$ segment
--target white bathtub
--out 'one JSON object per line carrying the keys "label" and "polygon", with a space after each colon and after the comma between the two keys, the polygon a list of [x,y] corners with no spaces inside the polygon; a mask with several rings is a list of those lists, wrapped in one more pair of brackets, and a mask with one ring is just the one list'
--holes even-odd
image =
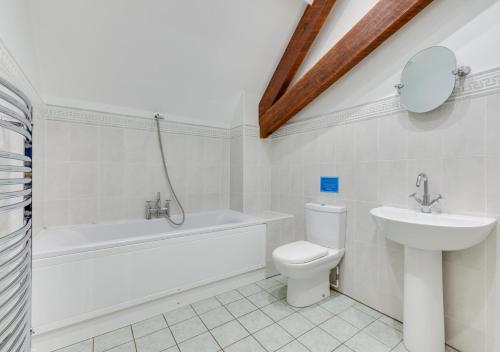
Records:
{"label": "white bathtub", "polygon": [[[172,227],[163,219],[122,221],[98,224],[66,226],[45,229],[34,237],[33,254],[33,326],[37,336],[93,320],[121,311],[134,309],[149,302],[156,301],[189,290],[260,269],[265,268],[265,255],[266,227],[263,220],[230,210],[195,214],[188,214],[184,226]],[[99,332],[94,329],[83,334],[74,331],[60,341],[62,345],[87,334]],[[109,324],[103,324],[102,328],[110,328]]]}
{"label": "white bathtub", "polygon": [[184,224],[180,227],[172,226],[164,219],[136,220],[56,227],[49,228],[40,232],[34,239],[34,247],[33,260],[108,248],[122,246],[151,241],[155,241],[173,238],[250,226],[263,223],[262,219],[250,216],[232,210],[225,210],[188,215]]}

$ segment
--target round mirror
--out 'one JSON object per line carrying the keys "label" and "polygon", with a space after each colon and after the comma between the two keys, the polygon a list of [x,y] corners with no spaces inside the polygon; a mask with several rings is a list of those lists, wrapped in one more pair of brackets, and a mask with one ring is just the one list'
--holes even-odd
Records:
{"label": "round mirror", "polygon": [[405,66],[402,75],[401,83],[399,87],[402,105],[411,112],[424,113],[435,109],[441,105],[449,98],[453,91],[455,85],[456,77],[453,72],[456,68],[456,59],[455,55],[450,49],[440,46],[435,46],[423,50],[412,57]]}

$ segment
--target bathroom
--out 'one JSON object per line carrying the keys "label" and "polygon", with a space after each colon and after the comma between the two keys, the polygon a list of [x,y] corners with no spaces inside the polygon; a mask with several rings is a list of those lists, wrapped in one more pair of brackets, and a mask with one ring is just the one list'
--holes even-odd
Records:
{"label": "bathroom", "polygon": [[187,1],[5,0],[0,3],[0,351],[63,352],[138,352],[241,351],[318,352],[498,352],[500,348],[500,248],[496,221],[500,216],[500,29],[500,1],[363,0],[235,0]]}

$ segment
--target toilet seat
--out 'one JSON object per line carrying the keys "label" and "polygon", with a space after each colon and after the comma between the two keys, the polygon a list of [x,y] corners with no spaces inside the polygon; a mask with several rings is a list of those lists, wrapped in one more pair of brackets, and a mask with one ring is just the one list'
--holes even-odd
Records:
{"label": "toilet seat", "polygon": [[304,264],[319,259],[328,255],[328,249],[324,247],[305,241],[298,241],[296,242],[290,243],[279,247],[274,251],[273,256],[275,259],[285,264]]}

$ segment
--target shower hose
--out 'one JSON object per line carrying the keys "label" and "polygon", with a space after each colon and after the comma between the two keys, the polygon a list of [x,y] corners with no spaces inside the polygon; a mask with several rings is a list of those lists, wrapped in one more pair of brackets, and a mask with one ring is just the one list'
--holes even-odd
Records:
{"label": "shower hose", "polygon": [[171,218],[170,214],[166,214],[165,218],[166,218],[169,223],[175,226],[181,226],[185,221],[185,213],[184,209],[175,192],[170,179],[167,166],[165,154],[163,146],[161,133],[160,128],[160,119],[162,119],[161,115],[158,112],[155,116],[157,131],[158,138],[161,155],[165,177],[173,199],[178,206],[181,212],[182,217],[178,223]]}

